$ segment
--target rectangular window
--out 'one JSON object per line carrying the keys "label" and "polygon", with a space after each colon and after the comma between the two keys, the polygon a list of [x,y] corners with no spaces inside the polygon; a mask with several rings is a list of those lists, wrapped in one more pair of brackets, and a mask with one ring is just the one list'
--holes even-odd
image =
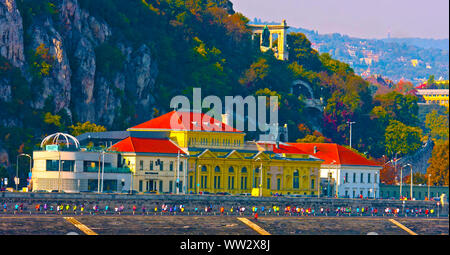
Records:
{"label": "rectangular window", "polygon": [[242,190],[246,190],[247,188],[247,177],[241,177],[241,188]]}
{"label": "rectangular window", "polygon": [[161,179],[159,182],[159,192],[162,193],[163,193],[163,182]]}
{"label": "rectangular window", "polygon": [[141,179],[139,182],[139,192],[142,192],[143,186],[143,182]]}
{"label": "rectangular window", "polygon": [[149,168],[150,170],[154,170],[153,165],[153,161],[150,161]]}
{"label": "rectangular window", "polygon": [[368,173],[368,183],[371,183],[371,175],[372,174]]}
{"label": "rectangular window", "polygon": [[179,191],[182,192],[183,192],[183,181],[179,181],[179,185],[178,183],[179,187]]}
{"label": "rectangular window", "polygon": [[207,188],[207,176],[201,176],[201,188]]}
{"label": "rectangular window", "polygon": [[169,181],[169,193],[172,193],[173,191],[173,181]]}
{"label": "rectangular window", "polygon": [[160,171],[163,171],[164,169],[163,165],[165,165],[163,163],[165,162],[161,161],[160,162]]}
{"label": "rectangular window", "polygon": [[311,179],[311,189],[314,189],[315,184],[315,180],[313,179]]}
{"label": "rectangular window", "polygon": [[190,176],[189,179],[189,188],[192,189],[193,187],[193,176]]}
{"label": "rectangular window", "polygon": [[[74,171],[74,161],[72,160],[61,160],[61,165],[60,167],[59,162],[58,160],[46,160],[46,170],[49,171],[59,171],[61,167],[61,171],[72,172]],[[98,168],[97,166],[97,170],[98,172]]]}
{"label": "rectangular window", "polygon": [[281,190],[281,179],[279,178],[277,178],[277,190]]}
{"label": "rectangular window", "polygon": [[62,162],[61,160],[61,165],[62,171],[73,172],[74,170],[74,165],[75,161],[73,160],[63,160]]}
{"label": "rectangular window", "polygon": [[270,184],[271,179],[269,178],[267,178],[266,182],[267,180],[267,189],[271,189],[270,185],[271,183]]}
{"label": "rectangular window", "polygon": [[143,170],[143,164],[144,166],[143,160],[140,160],[139,165],[139,169],[142,170]]}
{"label": "rectangular window", "polygon": [[100,162],[96,161],[83,161],[83,171],[86,172],[97,172],[98,170],[98,163]]}
{"label": "rectangular window", "polygon": [[170,161],[170,163],[169,170],[172,171],[173,171],[173,161]]}
{"label": "rectangular window", "polygon": [[348,183],[349,182],[348,179],[348,173],[345,173],[345,176],[344,183]]}
{"label": "rectangular window", "polygon": [[356,173],[353,173],[353,183],[356,183]]}
{"label": "rectangular window", "polygon": [[299,177],[297,176],[298,177],[294,177],[293,180],[293,189],[299,189]]}
{"label": "rectangular window", "polygon": [[378,178],[377,174],[375,174],[374,181],[374,183],[377,183],[377,176]]}
{"label": "rectangular window", "polygon": [[46,160],[46,170],[49,171],[59,171],[59,161],[57,160]]}
{"label": "rectangular window", "polygon": [[364,183],[363,180],[363,173],[361,173],[360,179],[360,183]]}
{"label": "rectangular window", "polygon": [[182,172],[183,170],[183,163],[181,160],[179,166],[179,171]]}

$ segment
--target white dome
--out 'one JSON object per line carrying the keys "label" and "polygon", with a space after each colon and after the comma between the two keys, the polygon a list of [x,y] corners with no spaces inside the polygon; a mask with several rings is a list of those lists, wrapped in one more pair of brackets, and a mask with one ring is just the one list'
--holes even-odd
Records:
{"label": "white dome", "polygon": [[65,133],[58,133],[60,132],[53,134],[48,136],[43,139],[40,146],[42,148],[49,143],[52,144],[58,145],[61,143],[65,143],[67,147],[68,149],[70,145],[71,144],[69,140],[72,140],[73,142],[72,144],[77,148],[79,149],[80,148],[80,144],[78,140],[73,136]]}

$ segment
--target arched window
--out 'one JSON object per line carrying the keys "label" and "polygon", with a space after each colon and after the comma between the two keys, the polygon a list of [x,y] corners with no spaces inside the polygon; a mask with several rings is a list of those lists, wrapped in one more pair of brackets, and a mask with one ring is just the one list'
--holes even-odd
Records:
{"label": "arched window", "polygon": [[206,166],[202,166],[201,169],[202,172],[207,172],[207,170]]}
{"label": "arched window", "polygon": [[247,173],[247,169],[248,168],[244,167],[241,169],[241,173]]}
{"label": "arched window", "polygon": [[299,189],[299,171],[297,170],[295,170],[293,174],[293,189]]}
{"label": "arched window", "polygon": [[231,166],[230,165],[228,172],[230,173],[234,173],[234,168]]}
{"label": "arched window", "polygon": [[220,172],[220,167],[218,166],[215,167],[215,171],[216,173]]}

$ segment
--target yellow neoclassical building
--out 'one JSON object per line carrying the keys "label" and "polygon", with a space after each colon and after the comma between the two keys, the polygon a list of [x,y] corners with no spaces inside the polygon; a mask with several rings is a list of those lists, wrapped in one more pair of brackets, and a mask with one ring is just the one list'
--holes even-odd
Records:
{"label": "yellow neoclassical building", "polygon": [[443,106],[449,107],[449,90],[447,89],[417,89],[417,91],[416,95],[420,97],[422,97],[426,104],[437,104]]}
{"label": "yellow neoclassical building", "polygon": [[318,182],[322,160],[314,157],[288,144],[275,144],[260,142],[244,142],[245,133],[235,129],[222,122],[201,113],[182,113],[173,111],[157,118],[128,129],[131,136],[110,147],[110,149],[121,153],[124,163],[130,167],[133,177],[132,189],[142,192],[149,191],[156,191],[162,193],[213,193],[224,192],[233,194],[250,193],[254,195],[289,194],[295,194],[317,196],[319,192]]}

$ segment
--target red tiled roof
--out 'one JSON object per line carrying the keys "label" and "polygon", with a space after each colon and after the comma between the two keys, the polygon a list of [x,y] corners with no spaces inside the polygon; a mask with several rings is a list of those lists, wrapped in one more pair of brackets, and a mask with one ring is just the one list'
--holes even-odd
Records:
{"label": "red tiled roof", "polygon": [[175,130],[198,131],[214,131],[237,132],[243,132],[236,129],[203,113],[185,112],[181,112],[173,111],[168,113],[143,123],[133,127],[132,127],[127,130],[140,129],[147,129],[152,130],[152,129]]}
{"label": "red tiled roof", "polygon": [[167,139],[140,138],[133,137],[129,137],[120,141],[112,146],[110,150],[121,152],[125,152],[148,153],[170,153],[177,154],[179,150],[182,155],[186,153],[171,141]]}
{"label": "red tiled roof", "polygon": [[258,142],[259,145],[266,150],[272,151],[275,153],[297,154],[309,154],[304,151],[294,146],[290,145],[284,145],[280,143],[278,146],[278,149],[277,146],[274,144],[270,143]]}
{"label": "red tiled roof", "polygon": [[[336,165],[349,165],[372,166],[380,166],[378,163],[367,159],[351,150],[344,147],[340,145],[332,143],[288,143],[291,145],[311,155],[324,160],[323,164],[331,164],[334,160]],[[314,147],[318,148],[315,154],[314,152]]]}

